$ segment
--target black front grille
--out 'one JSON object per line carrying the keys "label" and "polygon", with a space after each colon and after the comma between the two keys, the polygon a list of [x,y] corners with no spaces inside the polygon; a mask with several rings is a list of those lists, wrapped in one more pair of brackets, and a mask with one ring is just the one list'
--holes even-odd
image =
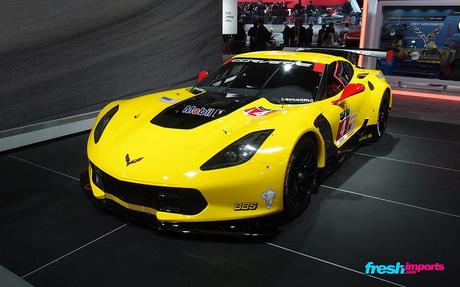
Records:
{"label": "black front grille", "polygon": [[152,208],[160,211],[190,215],[194,215],[199,213],[207,206],[207,202],[201,193],[197,189],[165,187],[140,184],[132,183],[119,180],[107,174],[92,164],[92,181],[106,193],[108,193],[128,203]]}

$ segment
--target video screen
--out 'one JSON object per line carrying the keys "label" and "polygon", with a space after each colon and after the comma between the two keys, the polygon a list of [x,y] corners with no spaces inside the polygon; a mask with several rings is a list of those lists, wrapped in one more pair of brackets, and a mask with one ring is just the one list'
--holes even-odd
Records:
{"label": "video screen", "polygon": [[378,61],[378,68],[388,75],[460,81],[460,6],[454,7],[387,7],[383,6],[383,23],[381,32],[380,47],[393,50],[395,56],[392,62],[386,63],[382,61]]}

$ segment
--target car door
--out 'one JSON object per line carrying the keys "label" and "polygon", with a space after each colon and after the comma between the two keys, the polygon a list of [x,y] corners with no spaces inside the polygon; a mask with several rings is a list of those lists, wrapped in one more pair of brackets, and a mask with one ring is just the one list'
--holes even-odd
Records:
{"label": "car door", "polygon": [[323,102],[323,111],[322,115],[327,119],[331,127],[332,139],[336,146],[339,147],[358,129],[363,125],[363,119],[361,109],[362,109],[365,97],[365,92],[352,96],[335,104],[332,102],[337,102],[342,95],[344,88],[353,80],[353,68],[348,62],[342,61],[335,61],[327,66],[325,81],[321,95],[321,99]]}
{"label": "car door", "polygon": [[[346,112],[351,119],[353,119],[353,125],[343,130],[351,134],[361,128],[364,123],[366,113],[363,112],[364,105],[366,101],[369,97],[369,90],[365,90],[362,92],[352,96],[345,99],[343,104],[350,109]],[[349,62],[343,61],[339,61],[340,67],[341,67],[338,71],[336,76],[342,79],[346,85],[356,82],[356,76],[354,79],[354,71],[353,67]]]}

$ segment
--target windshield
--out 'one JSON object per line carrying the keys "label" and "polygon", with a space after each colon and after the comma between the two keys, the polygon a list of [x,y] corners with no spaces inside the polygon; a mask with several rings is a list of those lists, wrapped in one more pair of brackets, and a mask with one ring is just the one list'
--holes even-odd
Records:
{"label": "windshield", "polygon": [[198,84],[197,88],[205,89],[209,91],[227,93],[227,97],[233,95],[237,96],[262,97],[274,103],[303,104],[313,102],[318,91],[321,77],[321,73],[315,72],[313,68],[314,63],[295,61],[248,59],[237,58],[226,64],[221,66],[209,74],[208,77]]}

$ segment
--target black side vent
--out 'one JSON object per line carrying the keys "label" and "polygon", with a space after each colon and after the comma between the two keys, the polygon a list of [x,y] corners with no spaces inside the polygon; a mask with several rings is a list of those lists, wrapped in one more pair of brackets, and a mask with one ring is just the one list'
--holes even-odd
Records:
{"label": "black side vent", "polygon": [[368,81],[368,85],[370,89],[370,90],[374,90],[375,88],[373,84],[371,83],[373,82]]}
{"label": "black side vent", "polygon": [[369,73],[361,73],[363,74],[359,74],[357,75],[358,79],[363,79],[369,75]]}

